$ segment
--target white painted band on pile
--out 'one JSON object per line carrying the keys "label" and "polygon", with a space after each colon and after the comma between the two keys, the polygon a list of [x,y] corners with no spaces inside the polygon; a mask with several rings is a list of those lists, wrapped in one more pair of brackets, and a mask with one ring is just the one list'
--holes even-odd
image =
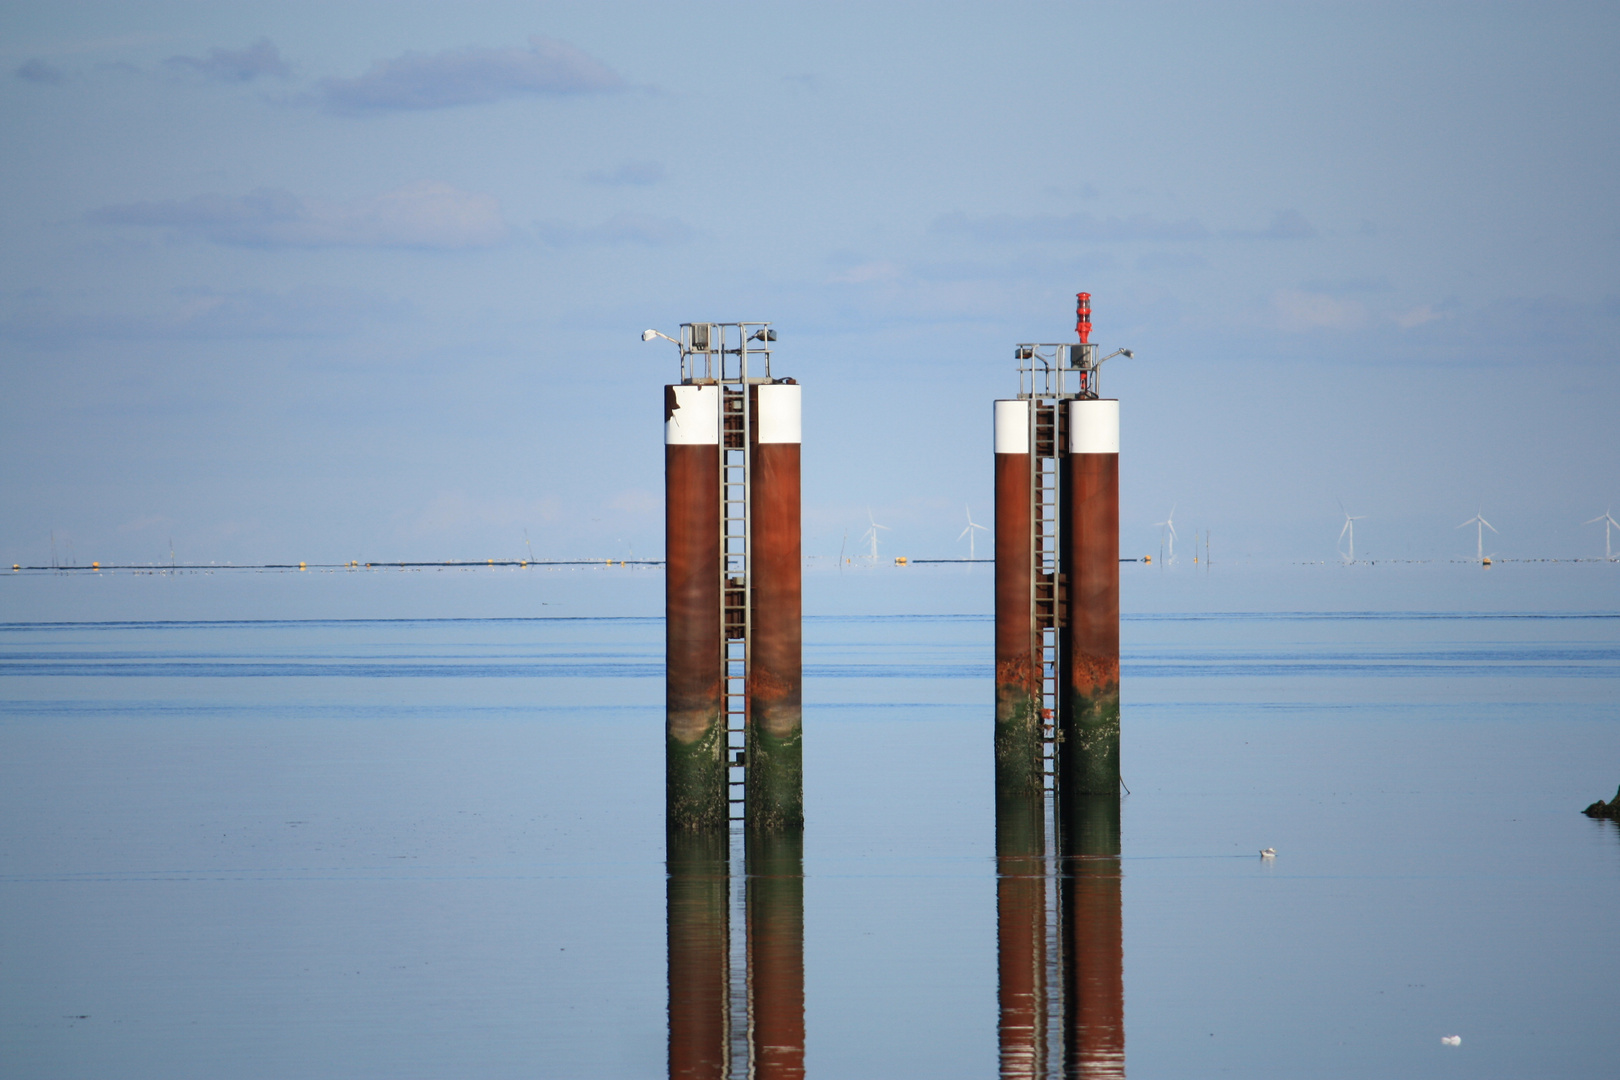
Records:
{"label": "white painted band on pile", "polygon": [[1026,454],[1030,453],[1029,440],[1029,401],[1021,400],[997,400],[994,404],[994,432],[995,454]]}
{"label": "white painted band on pile", "polygon": [[794,384],[762,384],[757,387],[758,442],[762,444],[781,443],[801,443],[801,386]]}
{"label": "white painted band on pile", "polygon": [[674,393],[674,408],[669,411],[665,427],[665,445],[717,445],[719,441],[719,407],[720,395],[718,387],[678,384],[667,388]]}
{"label": "white painted band on pile", "polygon": [[1070,453],[1119,454],[1119,412],[1117,399],[1101,400],[1072,400],[1069,404]]}

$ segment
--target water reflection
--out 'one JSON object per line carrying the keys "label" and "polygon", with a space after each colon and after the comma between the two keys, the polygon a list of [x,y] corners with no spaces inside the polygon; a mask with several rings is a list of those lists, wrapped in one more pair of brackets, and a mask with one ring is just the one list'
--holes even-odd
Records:
{"label": "water reflection", "polygon": [[[999,1032],[1001,1077],[1124,1077],[1123,967],[1119,797],[1106,795],[1082,795],[1053,800],[1045,796],[1003,793],[997,799]],[[1048,828],[1055,824],[1054,844],[1048,847]]]}
{"label": "water reflection", "polygon": [[723,832],[669,833],[667,849],[667,913],[669,1005],[669,1071],[671,1077],[720,1078],[727,1074],[729,998],[728,867],[729,839]]}
{"label": "water reflection", "polygon": [[[752,1077],[786,1080],[804,1076],[803,841],[801,832],[741,836],[707,831],[696,833],[671,832],[667,839],[668,886],[669,1076],[707,1078]],[[734,881],[730,873],[734,843],[742,856],[744,875]]]}

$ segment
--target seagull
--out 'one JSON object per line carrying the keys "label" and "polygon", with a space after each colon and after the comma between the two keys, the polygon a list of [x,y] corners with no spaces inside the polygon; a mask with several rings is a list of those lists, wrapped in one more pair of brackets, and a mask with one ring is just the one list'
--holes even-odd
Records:
{"label": "seagull", "polygon": [[1444,1045],[1451,1046],[1459,1046],[1461,1042],[1460,1035],[1444,1036],[1441,1040]]}
{"label": "seagull", "polygon": [[1262,849],[1259,854],[1264,859],[1270,859],[1275,857],[1276,853],[1275,849],[1269,847],[1265,849]]}

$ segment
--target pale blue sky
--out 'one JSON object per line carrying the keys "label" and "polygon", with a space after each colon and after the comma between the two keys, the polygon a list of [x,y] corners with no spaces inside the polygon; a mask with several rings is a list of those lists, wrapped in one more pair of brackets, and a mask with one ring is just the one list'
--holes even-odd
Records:
{"label": "pale blue sky", "polygon": [[1014,391],[1013,343],[1070,338],[1074,291],[1092,292],[1099,341],[1137,351],[1105,368],[1104,391],[1123,400],[1123,548],[1154,552],[1170,506],[1183,533],[1213,528],[1218,555],[1332,559],[1341,499],[1358,515],[1358,555],[1436,558],[1472,554],[1473,535],[1453,526],[1483,508],[1502,556],[1602,554],[1602,529],[1579,523],[1620,504],[1618,172],[1620,8],[1591,4],[270,4],[122,3],[0,6],[0,561],[46,562],[51,535],[82,562],[167,560],[226,561],[518,557],[527,528],[538,557],[661,555],[661,390],[675,357],[638,333],[691,320],[773,319],[780,369],[805,384],[805,550],[830,555],[864,531],[867,507],[890,528],[884,554],[958,555],[964,503],[991,520],[990,400]]}

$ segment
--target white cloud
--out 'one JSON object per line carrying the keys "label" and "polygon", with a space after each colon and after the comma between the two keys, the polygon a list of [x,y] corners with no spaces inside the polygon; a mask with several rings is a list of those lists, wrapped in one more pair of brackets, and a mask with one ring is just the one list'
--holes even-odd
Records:
{"label": "white cloud", "polygon": [[1432,305],[1421,305],[1397,317],[1396,322],[1403,329],[1410,329],[1445,317],[1444,313],[1436,310]]}
{"label": "white cloud", "polygon": [[509,235],[497,201],[493,196],[462,191],[444,183],[424,181],[370,198],[344,202],[302,198],[284,190],[262,188],[243,196],[208,194],[185,199],[122,204],[101,208],[87,216],[97,224],[157,227],[197,235],[218,243],[267,247],[383,247],[450,249],[492,246]]}
{"label": "white cloud", "polygon": [[1286,332],[1300,332],[1319,329],[1352,330],[1364,325],[1367,320],[1367,308],[1360,302],[1317,293],[1294,290],[1281,290],[1273,295],[1272,304],[1277,327]]}

